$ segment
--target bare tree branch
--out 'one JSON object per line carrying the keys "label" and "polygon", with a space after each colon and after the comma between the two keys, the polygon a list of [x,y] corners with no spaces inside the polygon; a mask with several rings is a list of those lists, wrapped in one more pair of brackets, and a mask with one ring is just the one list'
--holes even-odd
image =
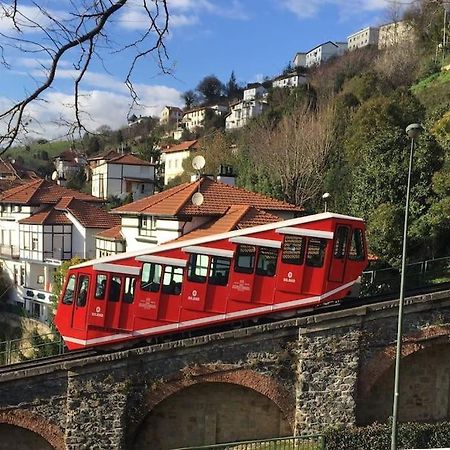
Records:
{"label": "bare tree branch", "polygon": [[[26,54],[36,54],[45,53],[50,59],[44,78],[33,91],[0,113],[0,155],[12,146],[21,133],[26,132],[25,109],[53,85],[63,57],[70,54],[73,59],[73,49],[79,49],[78,61],[73,64],[78,73],[74,81],[74,127],[87,132],[81,117],[80,96],[82,82],[94,58],[101,60],[97,48],[104,50],[101,46],[106,43],[106,49],[112,50],[107,26],[112,16],[132,0],[87,0],[79,3],[71,0],[69,4],[71,9],[59,17],[49,10],[35,2],[31,3],[37,17],[26,14],[17,0],[12,0],[10,5],[2,4],[3,17],[11,21],[11,34],[0,32],[0,53],[0,64],[6,68],[10,65],[5,54],[5,48],[9,47]],[[133,85],[132,77],[133,72],[140,60],[153,53],[157,56],[158,65],[164,70],[164,61],[168,58],[164,41],[169,26],[169,13],[166,0],[152,0],[150,8],[146,0],[142,0],[141,8],[145,11],[148,24],[144,34],[134,42],[124,45],[124,49],[134,49],[135,53],[131,60],[124,82],[129,90],[133,105],[138,103],[138,94]],[[29,38],[26,32],[36,33]]]}

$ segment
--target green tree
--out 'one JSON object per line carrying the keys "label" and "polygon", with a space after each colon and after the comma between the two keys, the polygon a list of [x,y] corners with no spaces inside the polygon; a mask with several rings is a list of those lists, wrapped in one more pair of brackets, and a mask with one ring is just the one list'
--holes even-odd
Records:
{"label": "green tree", "polygon": [[206,103],[210,103],[216,101],[221,97],[224,92],[224,86],[222,82],[214,75],[210,75],[203,78],[198,84],[196,89],[200,94],[203,98]]}
{"label": "green tree", "polygon": [[242,88],[237,82],[234,71],[232,71],[229,79],[225,87],[225,91],[226,95],[230,100],[239,98],[242,94]]}
{"label": "green tree", "polygon": [[198,96],[196,92],[192,90],[188,90],[182,94],[182,98],[185,104],[185,108],[188,110],[198,105],[199,101],[199,100]]}

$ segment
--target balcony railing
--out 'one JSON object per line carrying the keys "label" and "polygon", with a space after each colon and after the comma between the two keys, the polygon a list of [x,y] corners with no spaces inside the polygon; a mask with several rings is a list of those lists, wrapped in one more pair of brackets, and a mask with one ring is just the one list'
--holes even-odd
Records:
{"label": "balcony railing", "polygon": [[15,258],[19,258],[19,246],[11,245],[6,245],[0,244],[0,255],[4,257]]}
{"label": "balcony railing", "polygon": [[37,289],[24,286],[22,287],[21,288],[21,295],[26,299],[30,299],[34,301],[36,301],[47,304],[51,304],[51,301],[52,293],[45,291]]}

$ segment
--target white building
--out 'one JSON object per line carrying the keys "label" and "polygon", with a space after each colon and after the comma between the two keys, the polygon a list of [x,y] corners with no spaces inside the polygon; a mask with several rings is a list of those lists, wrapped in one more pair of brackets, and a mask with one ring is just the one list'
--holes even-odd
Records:
{"label": "white building", "polygon": [[190,156],[192,152],[199,149],[199,145],[198,140],[193,140],[189,141],[184,141],[161,150],[161,160],[164,166],[164,183],[166,186],[168,182],[179,175],[183,174],[184,170],[182,165],[183,161]]}
{"label": "white building", "polygon": [[161,112],[160,117],[160,124],[163,125],[170,125],[177,124],[182,121],[183,112],[179,107],[169,106],[165,106]]}
{"label": "white building", "polygon": [[216,104],[211,106],[195,108],[185,112],[183,115],[182,122],[185,128],[192,132],[199,127],[203,127],[205,120],[209,111],[217,115],[224,115],[228,111],[228,107],[224,105]]}
{"label": "white building", "polygon": [[297,52],[293,59],[293,65],[295,68],[300,67],[306,67],[306,53],[304,52]]}
{"label": "white building", "polygon": [[62,262],[76,256],[85,259],[95,258],[95,235],[100,231],[118,224],[117,219],[101,209],[99,200],[87,194],[64,188],[45,180],[36,180],[8,190],[0,195],[0,260],[3,271],[11,282],[10,300],[21,306],[41,321],[47,321],[49,317],[49,310],[51,303],[51,291],[54,273]]}
{"label": "white building", "polygon": [[272,82],[272,88],[294,88],[307,83],[307,77],[304,75],[300,75],[295,72],[293,73],[286,74],[276,77]]}
{"label": "white building", "polygon": [[[208,177],[201,177],[199,180],[181,185],[156,194],[145,199],[116,208],[111,212],[121,217],[121,232],[125,239],[127,251],[142,249],[144,245],[150,247],[176,239],[192,238],[214,233],[219,233],[294,217],[301,212],[302,208],[255,193],[213,180]],[[203,202],[199,207],[192,204],[192,196],[197,192],[201,192],[204,198]],[[231,182],[235,178],[227,174],[227,179]]]}
{"label": "white building", "polygon": [[267,107],[267,102],[263,99],[254,99],[252,100],[242,100],[236,103],[230,105],[230,112],[227,116],[225,120],[225,126],[226,130],[238,129],[244,126],[252,119],[257,117],[262,114]]}
{"label": "white building", "polygon": [[103,161],[92,168],[92,195],[99,198],[105,199],[113,196],[124,197],[131,193],[134,200],[154,193],[155,174],[155,165],[130,154],[124,154]]}
{"label": "white building", "polygon": [[261,99],[266,97],[267,95],[267,89],[260,83],[251,83],[249,84],[248,84],[243,93],[243,100],[247,101],[248,100]]}
{"label": "white building", "polygon": [[379,31],[378,48],[381,49],[387,48],[398,44],[405,41],[412,41],[414,38],[414,33],[413,29],[410,24],[405,21],[398,21],[380,26]]}
{"label": "white building", "polygon": [[349,51],[359,48],[371,45],[378,46],[379,32],[379,28],[375,27],[367,27],[359,31],[348,36],[347,41]]}
{"label": "white building", "polygon": [[311,50],[306,54],[305,61],[306,67],[311,67],[322,64],[322,63],[335,56],[340,56],[344,54],[347,49],[347,42],[335,42],[329,41],[319,45]]}
{"label": "white building", "polygon": [[80,170],[84,170],[87,165],[87,161],[86,156],[72,150],[68,150],[63,152],[56,157],[53,160],[57,177],[58,184],[64,185],[71,178],[78,175]]}

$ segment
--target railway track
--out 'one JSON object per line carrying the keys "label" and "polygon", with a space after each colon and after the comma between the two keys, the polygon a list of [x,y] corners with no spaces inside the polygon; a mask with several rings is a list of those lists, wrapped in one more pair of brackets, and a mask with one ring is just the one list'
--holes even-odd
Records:
{"label": "railway track", "polygon": [[[66,362],[73,362],[102,354],[119,352],[127,349],[147,346],[158,345],[164,343],[183,340],[231,330],[238,328],[240,329],[262,324],[278,322],[295,318],[307,317],[322,314],[338,311],[350,310],[358,307],[392,302],[394,300],[398,299],[398,295],[392,294],[382,294],[363,298],[348,298],[340,303],[323,304],[316,308],[301,310],[290,317],[278,318],[269,317],[264,317],[255,322],[255,320],[250,320],[230,323],[230,324],[200,329],[169,335],[158,336],[154,338],[152,343],[143,341],[137,345],[125,347],[118,349],[109,349],[105,347],[100,350],[96,349],[81,350],[77,350],[57,355],[0,366],[0,378],[1,375],[23,370],[30,370],[55,364],[60,364]],[[410,297],[442,291],[450,289],[450,282],[443,283],[425,288],[410,289],[406,293],[406,297]]]}

